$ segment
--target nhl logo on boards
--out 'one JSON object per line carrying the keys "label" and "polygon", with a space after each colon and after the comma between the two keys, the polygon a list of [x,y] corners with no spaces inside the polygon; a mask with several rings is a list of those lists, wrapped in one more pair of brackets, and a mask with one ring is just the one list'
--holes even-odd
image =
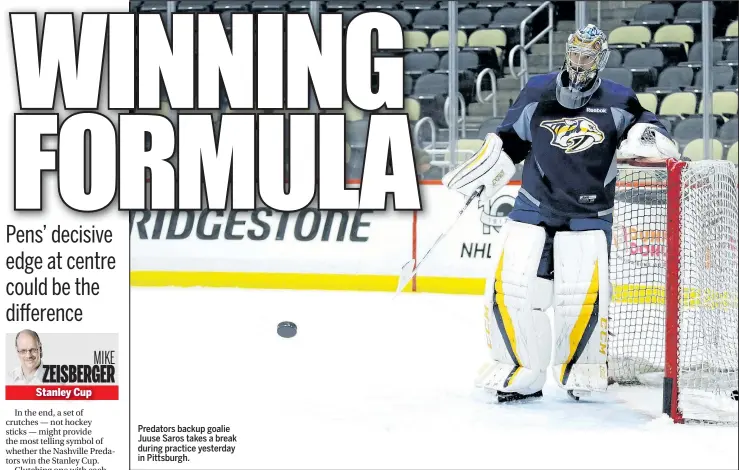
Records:
{"label": "nhl logo on boards", "polygon": [[505,223],[509,214],[513,208],[515,201],[514,197],[507,195],[501,195],[498,198],[483,202],[478,200],[478,208],[483,208],[480,219],[482,223],[483,233],[485,235],[491,234],[491,228],[496,232],[500,232],[500,230]]}

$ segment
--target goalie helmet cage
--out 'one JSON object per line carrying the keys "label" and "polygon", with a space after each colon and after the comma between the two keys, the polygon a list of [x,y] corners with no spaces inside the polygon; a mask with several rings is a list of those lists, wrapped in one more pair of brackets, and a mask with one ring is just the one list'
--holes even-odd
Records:
{"label": "goalie helmet cage", "polygon": [[662,168],[630,167],[620,168],[617,182],[610,269],[613,290],[609,313],[608,373],[610,381],[621,384],[641,384],[663,386],[663,411],[676,422],[697,422],[736,425],[739,412],[737,407],[739,306],[737,290],[739,261],[737,256],[738,216],[737,166],[727,161],[708,161],[688,162],[669,160]]}

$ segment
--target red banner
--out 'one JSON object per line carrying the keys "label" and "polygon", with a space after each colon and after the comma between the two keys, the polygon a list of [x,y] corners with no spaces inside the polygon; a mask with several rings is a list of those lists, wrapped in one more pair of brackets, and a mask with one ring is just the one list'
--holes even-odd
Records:
{"label": "red banner", "polygon": [[5,400],[118,400],[119,396],[118,385],[92,385],[88,386],[82,385],[50,385],[20,385],[22,386],[10,385],[6,386],[5,395]]}

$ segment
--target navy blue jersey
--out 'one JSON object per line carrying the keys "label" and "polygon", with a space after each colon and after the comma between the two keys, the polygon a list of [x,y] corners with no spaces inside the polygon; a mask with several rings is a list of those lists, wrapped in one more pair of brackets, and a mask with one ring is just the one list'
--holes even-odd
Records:
{"label": "navy blue jersey", "polygon": [[503,149],[515,163],[524,162],[522,186],[520,192],[533,203],[542,209],[568,217],[597,217],[613,212],[617,171],[616,150],[632,125],[636,123],[649,123],[658,126],[664,135],[669,135],[656,116],[642,107],[633,90],[606,79],[600,79],[600,84],[586,105],[578,109],[571,109],[561,106],[556,98],[556,79],[560,71],[532,77],[496,131],[503,141]]}

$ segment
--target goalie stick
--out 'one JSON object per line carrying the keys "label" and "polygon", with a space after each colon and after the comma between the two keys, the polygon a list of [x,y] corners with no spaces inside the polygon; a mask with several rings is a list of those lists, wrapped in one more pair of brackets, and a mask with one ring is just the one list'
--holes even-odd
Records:
{"label": "goalie stick", "polygon": [[453,228],[474,199],[480,195],[485,188],[481,186],[467,198],[463,206],[458,212],[456,217],[446,230],[442,232],[420,261],[416,264],[416,259],[411,259],[402,266],[395,295],[397,296],[415,275],[423,262],[428,256],[434,248]]}

